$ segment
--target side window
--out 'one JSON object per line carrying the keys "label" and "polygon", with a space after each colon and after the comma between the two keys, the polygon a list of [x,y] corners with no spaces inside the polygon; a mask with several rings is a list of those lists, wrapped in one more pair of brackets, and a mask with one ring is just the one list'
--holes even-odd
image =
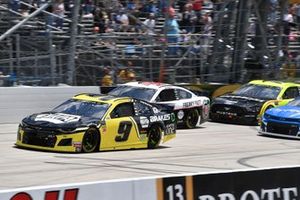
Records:
{"label": "side window", "polygon": [[111,115],[110,113],[111,118],[116,118],[123,117],[134,116],[134,112],[133,105],[132,103],[124,103],[120,104],[114,108],[114,109],[111,113]]}
{"label": "side window", "polygon": [[176,89],[176,91],[178,99],[188,99],[192,97],[192,94],[184,90],[180,89]]}
{"label": "side window", "polygon": [[176,100],[175,92],[174,89],[164,89],[166,90],[162,90],[156,99],[156,102],[160,102],[171,101]]}
{"label": "side window", "polygon": [[298,87],[290,87],[292,88],[288,88],[283,95],[283,99],[289,99],[297,97],[299,95],[299,91]]}
{"label": "side window", "polygon": [[138,101],[137,100],[134,104],[134,108],[136,112],[136,114],[140,116],[144,116],[151,115],[152,113],[152,107],[149,107],[151,106],[145,104],[145,103]]}

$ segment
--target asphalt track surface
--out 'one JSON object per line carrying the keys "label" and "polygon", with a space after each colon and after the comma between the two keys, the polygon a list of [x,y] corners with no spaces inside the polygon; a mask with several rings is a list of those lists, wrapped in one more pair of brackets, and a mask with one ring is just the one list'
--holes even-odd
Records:
{"label": "asphalt track surface", "polygon": [[86,182],[128,178],[148,177],[180,174],[214,172],[241,169],[249,169],[281,166],[300,165],[300,141],[296,140],[257,136],[257,126],[242,126],[207,122],[198,128],[190,130],[178,130],[176,139],[164,144],[159,148],[152,150],[133,150],[101,152],[87,154],[59,153],[45,152],[20,149],[13,146],[16,139],[17,124],[0,124],[0,190],[24,187]]}

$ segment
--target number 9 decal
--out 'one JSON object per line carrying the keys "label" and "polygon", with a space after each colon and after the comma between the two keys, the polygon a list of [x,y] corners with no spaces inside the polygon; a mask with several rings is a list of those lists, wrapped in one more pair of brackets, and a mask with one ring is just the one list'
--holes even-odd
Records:
{"label": "number 9 decal", "polygon": [[116,143],[117,142],[120,142],[127,141],[132,127],[132,122],[128,121],[123,121],[122,123],[121,121],[118,129],[118,134],[115,138]]}

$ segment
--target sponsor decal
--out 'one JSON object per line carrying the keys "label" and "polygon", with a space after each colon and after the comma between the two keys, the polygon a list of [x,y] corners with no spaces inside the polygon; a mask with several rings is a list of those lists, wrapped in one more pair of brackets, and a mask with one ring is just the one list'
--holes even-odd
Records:
{"label": "sponsor decal", "polygon": [[283,168],[281,169],[273,169],[225,173],[209,174],[181,177],[174,177],[158,179],[157,182],[157,186],[158,196],[160,200],[180,199],[201,200],[296,200],[300,199],[300,179],[297,177],[300,172],[300,168]]}
{"label": "sponsor decal", "polygon": [[81,142],[73,142],[73,146],[77,148],[80,148],[81,150],[82,144]]}
{"label": "sponsor decal", "polygon": [[155,107],[153,107],[153,111],[155,114],[159,113],[159,110]]}
{"label": "sponsor decal", "polygon": [[55,113],[51,114],[40,114],[36,116],[35,121],[43,121],[50,122],[55,124],[70,123],[74,122],[78,122],[80,118],[80,116],[67,114],[61,113]]}
{"label": "sponsor decal", "polygon": [[149,123],[150,123],[148,118],[146,117],[140,117],[140,123],[142,128],[148,128],[149,127]]}
{"label": "sponsor decal", "polygon": [[[73,189],[68,189],[64,191],[46,191],[43,200],[57,200],[61,199],[59,196],[60,192],[63,192],[63,200],[77,200],[78,195],[79,191],[78,187]],[[14,196],[9,199],[11,200],[34,200],[31,195],[25,192],[20,192],[14,195]],[[36,200],[38,200],[37,198]]]}
{"label": "sponsor decal", "polygon": [[180,110],[177,114],[177,116],[179,120],[183,119],[184,115],[184,114],[183,110]]}
{"label": "sponsor decal", "polygon": [[166,135],[170,134],[174,134],[175,132],[175,124],[168,124],[166,125],[166,129],[165,133]]}
{"label": "sponsor decal", "polygon": [[200,106],[202,105],[201,100],[196,100],[198,101],[184,102],[183,104],[183,108],[187,108],[191,107]]}
{"label": "sponsor decal", "polygon": [[150,122],[165,121],[167,121],[171,119],[171,114],[163,114],[165,115],[150,116]]}

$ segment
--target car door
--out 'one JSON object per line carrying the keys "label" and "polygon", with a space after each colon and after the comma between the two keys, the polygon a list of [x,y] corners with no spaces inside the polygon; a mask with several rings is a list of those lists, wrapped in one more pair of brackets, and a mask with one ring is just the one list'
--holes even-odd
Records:
{"label": "car door", "polygon": [[138,142],[137,133],[137,126],[133,118],[135,114],[133,104],[132,102],[127,102],[119,104],[110,112],[110,114],[106,117],[105,122],[105,126],[106,132],[103,134],[106,134],[101,141],[106,147],[103,148],[118,149],[129,148],[133,148],[136,143]]}

